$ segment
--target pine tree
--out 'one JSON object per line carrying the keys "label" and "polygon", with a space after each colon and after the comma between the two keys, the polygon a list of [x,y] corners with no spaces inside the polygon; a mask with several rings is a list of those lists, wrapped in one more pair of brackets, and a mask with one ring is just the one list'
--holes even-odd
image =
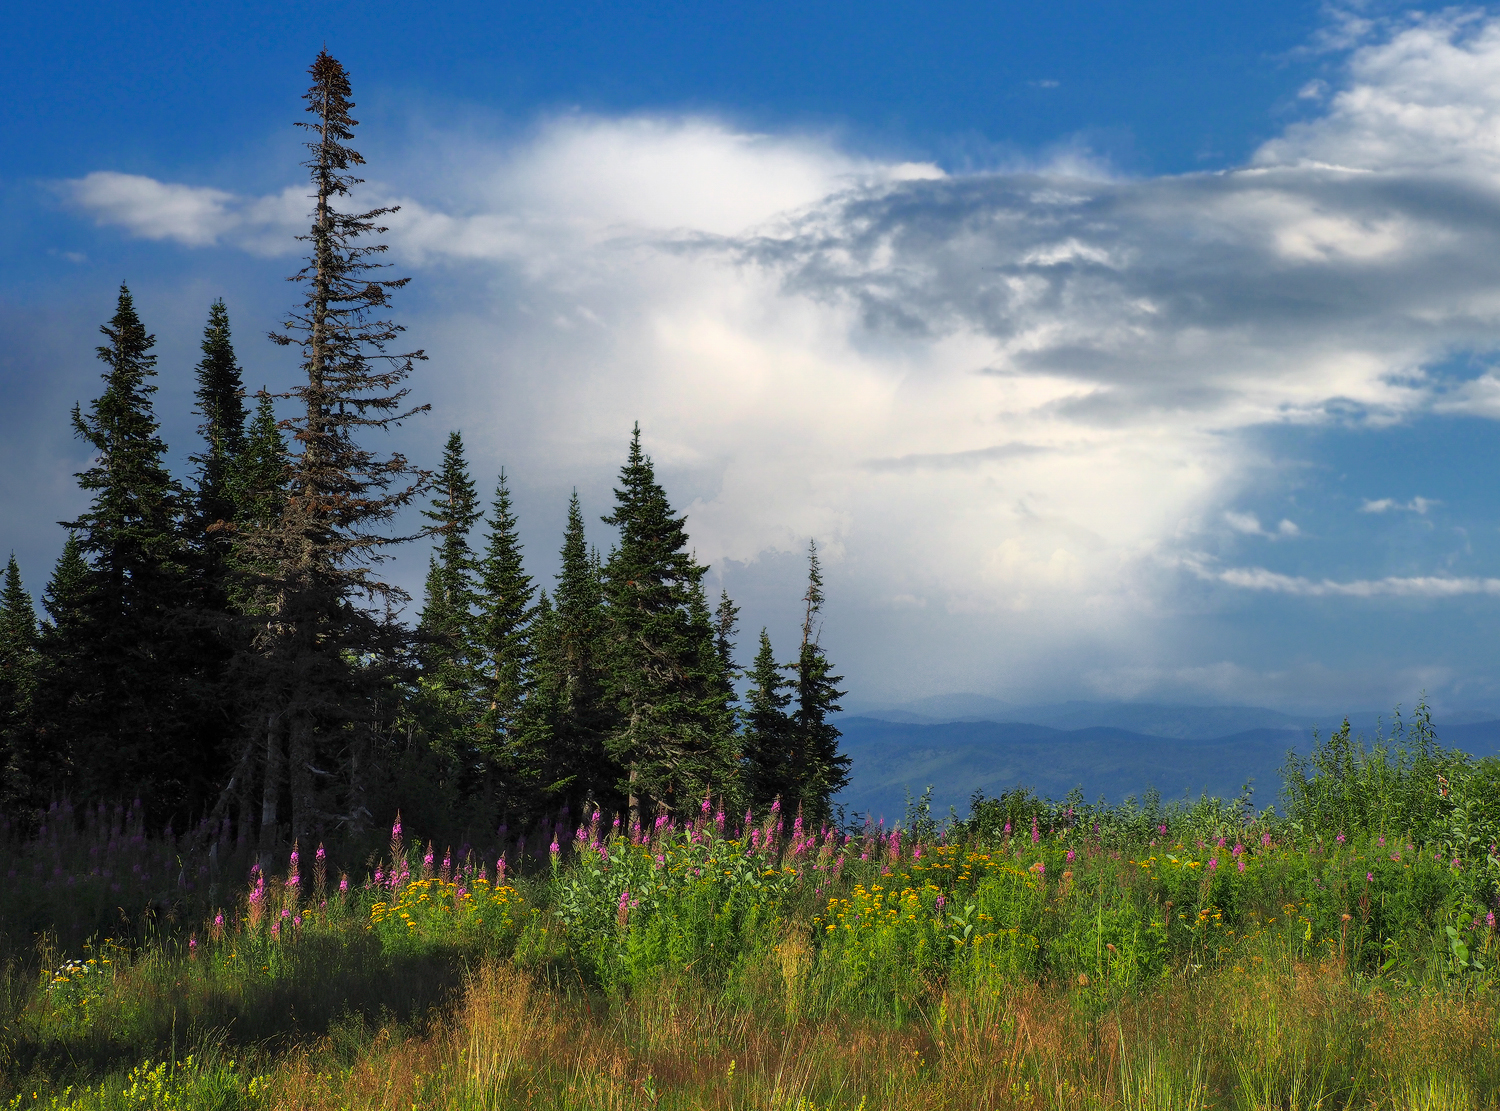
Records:
{"label": "pine tree", "polygon": [[497,800],[506,811],[517,804],[521,790],[535,778],[540,758],[525,707],[534,684],[532,623],[538,611],[532,578],[524,571],[518,528],[505,473],[501,470],[490,515],[488,544],[479,565],[480,584],[474,641],[484,705],[481,731],[482,743]]}
{"label": "pine tree", "polygon": [[277,837],[281,729],[286,733],[285,766],[291,801],[291,835],[305,841],[329,818],[360,828],[369,814],[364,801],[375,739],[368,724],[378,695],[393,682],[392,660],[405,638],[391,611],[406,595],[372,573],[386,546],[408,538],[387,536],[381,528],[423,489],[426,477],[399,454],[382,456],[360,444],[359,437],[392,428],[425,407],[408,407],[404,381],[422,352],[387,353],[403,329],[381,316],[404,279],[380,279],[371,274],[385,245],[362,238],[385,231],[376,221],[394,209],[346,212],[335,207],[360,180],[348,172],[364,159],[347,145],[356,124],[347,73],[325,50],[313,62],[307,110],[314,118],[307,162],[316,199],[306,264],[293,278],[306,288],[303,302],[271,339],[300,350],[307,382],[290,392],[303,408],[289,423],[297,449],[290,461],[283,508],[274,526],[247,536],[248,563],[268,568],[259,580],[257,606],[271,615],[259,638],[267,703],[260,728],[266,748],[262,841]]}
{"label": "pine tree", "polygon": [[789,801],[799,794],[795,787],[801,770],[792,767],[793,723],[788,708],[792,701],[792,683],[783,676],[784,668],[777,662],[767,631],[763,628],[760,633],[759,650],[749,673],[751,687],[747,694],[743,746],[742,784],[748,803],[757,811],[765,810],[777,797]]}
{"label": "pine tree", "polygon": [[13,810],[29,802],[34,805],[47,801],[41,795],[45,784],[39,780],[34,754],[33,703],[39,662],[37,621],[32,599],[24,588],[16,559],[12,552],[6,567],[3,586],[0,590],[0,800]]}
{"label": "pine tree", "polygon": [[79,549],[89,560],[89,580],[72,674],[48,677],[73,686],[64,720],[55,722],[73,746],[75,790],[85,798],[131,792],[149,799],[156,817],[198,804],[214,769],[199,734],[193,675],[198,663],[183,613],[189,582],[179,523],[183,496],[164,463],[166,450],[153,409],[154,339],[143,328],[127,287],[121,286],[115,317],[100,329],[109,342],[97,350],[106,367],[104,392],[85,415],[74,406],[74,431],[95,450],[95,464],[78,475],[80,487],[94,494],[89,509],[66,527],[77,531]]}
{"label": "pine tree", "polygon": [[640,818],[642,806],[658,805],[683,813],[707,792],[732,790],[736,758],[733,714],[721,686],[724,672],[701,582],[707,568],[698,565],[689,551],[684,518],[675,515],[641,447],[637,424],[616,495],[616,510],[604,521],[619,528],[620,542],[605,566],[609,652],[608,693],[620,721],[607,738],[607,749],[626,772],[625,789],[633,821]]}
{"label": "pine tree", "polygon": [[821,625],[819,621],[824,600],[820,565],[815,542],[809,546],[809,582],[804,598],[805,612],[799,656],[794,668],[795,700],[791,765],[796,775],[795,799],[808,819],[823,819],[830,815],[833,797],[847,785],[850,759],[839,750],[840,730],[828,719],[841,709],[837,701],[845,693],[837,688],[843,677],[831,674],[832,668],[819,644]]}
{"label": "pine tree", "polygon": [[66,786],[72,778],[73,751],[71,725],[78,715],[85,692],[77,678],[85,669],[86,629],[95,579],[83,555],[78,536],[70,531],[43,594],[43,606],[48,616],[41,624],[38,641],[39,654],[32,717],[32,764],[37,770],[29,778],[33,783],[46,780]]}

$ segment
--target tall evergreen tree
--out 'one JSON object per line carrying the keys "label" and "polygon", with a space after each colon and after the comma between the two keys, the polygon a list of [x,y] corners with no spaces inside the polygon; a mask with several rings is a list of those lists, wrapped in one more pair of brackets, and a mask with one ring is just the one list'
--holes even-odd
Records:
{"label": "tall evergreen tree", "polygon": [[525,573],[518,529],[506,475],[501,470],[490,515],[488,543],[479,565],[480,583],[474,641],[484,705],[481,734],[494,790],[503,809],[515,807],[520,792],[535,779],[540,763],[535,736],[525,710],[534,683],[532,623],[538,611],[534,599],[536,591],[530,576]]}
{"label": "tall evergreen tree", "polygon": [[109,342],[97,350],[106,367],[104,391],[86,415],[74,406],[74,431],[95,450],[94,465],[78,475],[80,486],[94,495],[87,511],[66,526],[77,531],[80,552],[90,560],[90,580],[78,642],[69,648],[77,663],[71,675],[54,672],[48,678],[73,686],[65,719],[56,723],[73,745],[74,789],[85,798],[136,791],[150,800],[156,816],[199,804],[213,769],[202,753],[191,676],[197,664],[185,628],[183,607],[188,581],[179,523],[183,498],[164,461],[166,450],[153,409],[154,339],[142,325],[127,287],[121,287],[115,316],[101,330]]}
{"label": "tall evergreen tree", "polygon": [[245,446],[247,413],[241,371],[232,345],[227,309],[222,298],[212,304],[201,347],[202,358],[196,367],[198,411],[203,420],[199,430],[205,442],[202,452],[191,458],[198,468],[195,504],[196,529],[205,544],[219,557],[214,562],[221,563],[229,548],[230,528],[237,515],[234,482],[236,463]]}
{"label": "tall evergreen tree", "polygon": [[732,789],[736,760],[733,712],[725,697],[722,664],[701,582],[707,569],[697,564],[689,550],[684,518],[675,515],[642,447],[637,424],[616,493],[616,511],[604,521],[619,528],[620,542],[605,566],[609,655],[608,692],[620,722],[608,736],[607,748],[625,771],[625,789],[633,821],[639,818],[643,806],[660,805],[683,813],[708,791]]}
{"label": "tall evergreen tree", "polygon": [[385,245],[365,238],[386,231],[376,223],[393,209],[346,212],[336,206],[360,180],[349,172],[365,160],[347,144],[354,134],[349,79],[342,65],[324,51],[313,62],[308,93],[310,172],[315,198],[306,264],[293,278],[305,287],[304,300],[271,339],[300,349],[306,380],[289,394],[301,403],[301,412],[289,422],[295,443],[281,515],[273,527],[247,537],[250,562],[270,569],[259,581],[259,603],[273,618],[262,627],[261,644],[268,703],[264,729],[267,755],[263,842],[276,837],[280,769],[279,730],[286,730],[286,778],[291,804],[291,835],[305,840],[330,819],[359,828],[369,815],[365,800],[375,737],[368,725],[374,700],[392,681],[391,660],[404,636],[391,611],[406,595],[373,574],[386,546],[407,538],[387,535],[382,528],[423,489],[426,476],[399,454],[383,456],[360,444],[360,437],[390,429],[426,406],[408,407],[405,381],[422,352],[387,353],[403,329],[384,317],[391,293],[408,279],[379,279],[372,272]]}
{"label": "tall evergreen tree", "polygon": [[484,710],[482,679],[475,642],[478,562],[469,543],[469,534],[480,515],[474,483],[470,477],[461,434],[450,432],[440,469],[433,484],[432,506],[422,514],[433,522],[438,544],[431,556],[419,624],[420,695],[417,710],[429,743],[450,765],[451,783],[460,792],[474,789],[484,770],[480,720]]}
{"label": "tall evergreen tree", "polygon": [[809,546],[809,576],[799,657],[794,667],[795,699],[792,734],[791,765],[797,771],[796,800],[807,818],[822,819],[830,814],[833,797],[847,784],[850,758],[840,752],[839,739],[842,734],[829,718],[841,709],[837,701],[846,693],[837,688],[843,677],[832,674],[832,667],[819,644],[824,594],[815,541]]}
{"label": "tall evergreen tree", "polygon": [[12,552],[5,570],[3,586],[0,590],[0,802],[14,809],[27,803],[37,804],[47,801],[39,795],[44,784],[38,780],[34,757],[33,702],[38,669],[38,630],[34,605],[23,585],[18,565]]}
{"label": "tall evergreen tree", "polygon": [[587,798],[612,809],[618,803],[617,768],[605,750],[604,738],[614,718],[605,693],[605,618],[598,557],[587,546],[581,503],[575,489],[570,500],[558,578],[553,597],[541,596],[533,623],[534,691],[524,716],[530,745],[539,757],[538,783],[544,804],[562,802],[576,809]]}
{"label": "tall evergreen tree", "polygon": [[40,624],[39,655],[32,716],[35,765],[45,773],[64,785],[70,782],[73,756],[71,727],[87,692],[75,681],[85,668],[87,619],[95,580],[76,534],[70,531],[43,594],[43,605],[48,617]]}
{"label": "tall evergreen tree", "polygon": [[791,683],[783,674],[784,668],[778,664],[767,631],[763,628],[760,634],[759,649],[749,673],[751,686],[747,694],[742,743],[742,787],[748,803],[759,812],[778,798],[790,800],[799,795],[796,782],[802,770],[792,766],[793,722],[788,708],[792,702]]}
{"label": "tall evergreen tree", "polygon": [[233,555],[237,516],[236,472],[246,444],[246,414],[242,376],[232,344],[227,310],[222,298],[212,303],[201,346],[202,356],[196,368],[196,396],[203,447],[190,458],[197,469],[196,483],[184,515],[185,539],[194,587],[185,600],[180,634],[196,663],[194,692],[205,757],[220,777],[232,762],[243,711],[243,700],[232,675],[232,662],[246,630],[234,606]]}

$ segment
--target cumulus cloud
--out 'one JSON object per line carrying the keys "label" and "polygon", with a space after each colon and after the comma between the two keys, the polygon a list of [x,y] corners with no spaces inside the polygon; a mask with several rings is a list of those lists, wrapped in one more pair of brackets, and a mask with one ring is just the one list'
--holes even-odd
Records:
{"label": "cumulus cloud", "polygon": [[[701,557],[750,564],[821,539],[867,629],[899,620],[950,668],[942,688],[993,684],[1020,661],[1176,652],[1160,569],[1216,528],[1273,540],[1300,535],[1291,519],[1272,526],[1232,508],[1260,460],[1246,430],[1353,419],[1380,425],[1431,411],[1500,416],[1500,379],[1448,383],[1432,367],[1457,347],[1493,345],[1500,329],[1500,23],[1462,12],[1425,18],[1376,40],[1362,24],[1343,81],[1303,90],[1319,116],[1288,128],[1239,171],[1140,179],[1112,177],[1077,163],[971,176],[855,155],[818,136],[751,135],[710,119],[574,118],[542,124],[528,140],[491,152],[459,181],[368,186],[368,200],[403,205],[391,220],[393,253],[447,292],[424,322],[438,407],[493,456],[606,484],[629,419],[641,418],[650,450],[681,491]],[[99,221],[145,238],[283,251],[304,218],[302,188],[257,198],[101,171],[67,185],[72,201]],[[1226,589],[1355,599],[1497,593],[1492,579],[1425,577],[1342,581],[1200,567],[1193,577]],[[1380,500],[1363,509],[1423,512],[1434,502]]]}

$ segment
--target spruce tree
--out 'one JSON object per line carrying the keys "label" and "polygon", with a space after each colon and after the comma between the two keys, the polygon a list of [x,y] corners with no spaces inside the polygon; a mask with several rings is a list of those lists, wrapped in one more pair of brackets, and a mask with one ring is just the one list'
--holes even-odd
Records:
{"label": "spruce tree", "polygon": [[198,662],[183,605],[190,595],[185,551],[179,527],[183,496],[164,463],[166,450],[153,409],[154,339],[143,327],[128,289],[121,285],[115,317],[100,329],[109,342],[97,349],[106,366],[104,391],[86,414],[74,406],[74,430],[95,452],[94,465],[77,475],[81,487],[93,495],[89,509],[65,526],[77,531],[80,553],[89,559],[89,579],[72,674],[48,676],[74,687],[60,726],[73,748],[74,788],[84,799],[133,792],[149,800],[155,817],[198,805],[215,768],[203,747],[194,682]]}
{"label": "spruce tree", "polygon": [[383,456],[359,442],[426,408],[409,406],[404,381],[423,352],[388,353],[403,328],[384,317],[391,293],[408,279],[378,279],[378,257],[386,245],[367,239],[384,231],[377,221],[394,209],[347,212],[337,206],[361,180],[349,172],[365,160],[347,144],[354,134],[349,79],[342,65],[323,50],[310,68],[312,84],[305,96],[313,122],[300,124],[311,132],[307,162],[315,198],[306,265],[292,277],[305,288],[304,300],[271,339],[299,350],[306,381],[290,392],[302,410],[288,422],[295,442],[282,510],[274,526],[246,537],[250,563],[268,568],[258,582],[259,606],[271,615],[259,637],[267,703],[263,727],[267,756],[262,841],[275,839],[281,763],[277,732],[286,730],[285,768],[291,803],[291,835],[306,842],[328,820],[359,829],[370,815],[364,798],[377,740],[370,723],[378,698],[394,681],[392,662],[405,637],[392,612],[407,596],[373,574],[388,545],[411,537],[391,537],[382,528],[423,489],[426,476],[399,454]]}
{"label": "spruce tree", "polygon": [[610,809],[618,805],[617,769],[605,749],[604,739],[614,718],[606,699],[604,664],[605,615],[597,554],[589,551],[580,501],[576,489],[571,496],[558,576],[553,597],[541,596],[533,623],[534,691],[525,715],[531,747],[539,755],[538,782],[545,804],[564,803],[576,811],[586,799]]}
{"label": "spruce tree", "polygon": [[478,611],[474,640],[483,704],[481,739],[495,795],[503,810],[510,811],[539,770],[538,740],[526,714],[528,698],[534,685],[532,623],[538,611],[532,578],[525,573],[518,527],[504,470],[499,475],[490,515],[488,543],[479,565]]}
{"label": "spruce tree", "polygon": [[232,674],[232,661],[246,633],[233,602],[235,595],[233,552],[238,507],[236,499],[236,472],[246,444],[246,413],[241,371],[233,349],[226,306],[220,298],[212,303],[201,346],[202,356],[196,368],[196,397],[203,447],[190,458],[197,469],[196,483],[184,520],[194,588],[186,598],[180,634],[196,662],[194,692],[205,757],[221,778],[233,760],[245,706]]}
{"label": "spruce tree", "polygon": [[34,755],[33,705],[39,661],[38,648],[38,630],[34,605],[23,585],[18,565],[12,552],[5,570],[3,586],[0,590],[0,801],[12,808],[45,803]]}
{"label": "spruce tree", "polygon": [[221,565],[229,547],[231,528],[238,513],[233,479],[237,461],[245,446],[247,415],[241,371],[232,345],[227,309],[222,298],[212,304],[201,347],[203,355],[196,368],[197,386],[195,393],[202,422],[199,429],[205,443],[201,453],[191,457],[198,470],[194,509],[200,541],[216,555],[215,563]]}
{"label": "spruce tree", "polygon": [[[791,766],[795,775],[795,800],[808,819],[824,819],[830,815],[833,797],[847,785],[850,758],[840,752],[839,739],[842,734],[829,718],[841,709],[837,702],[845,692],[837,688],[843,677],[832,674],[832,667],[819,644],[824,594],[815,541],[809,546],[809,576],[799,657],[794,667],[795,701],[792,727]],[[792,800],[784,798],[783,805],[788,806]]]}
{"label": "spruce tree", "polygon": [[430,559],[418,629],[418,657],[421,665],[416,712],[429,744],[449,765],[448,784],[463,793],[473,790],[485,770],[480,721],[484,708],[479,660],[475,642],[478,562],[469,543],[469,534],[480,516],[475,486],[469,474],[461,434],[450,432],[440,469],[433,484],[432,506],[422,514],[433,522],[438,543]]}
{"label": "spruce tree", "polygon": [[698,565],[689,550],[684,518],[675,515],[642,447],[637,424],[616,493],[616,511],[604,521],[619,528],[620,541],[604,568],[608,620],[608,692],[619,722],[607,738],[607,749],[625,771],[624,789],[633,820],[639,820],[643,808],[657,806],[684,813],[707,792],[733,790],[736,758],[733,713],[723,691],[723,671],[713,624],[701,583],[707,568]]}
{"label": "spruce tree", "polygon": [[792,684],[783,674],[784,668],[778,664],[767,631],[763,628],[760,634],[759,649],[748,676],[752,684],[747,694],[742,743],[742,788],[749,805],[760,812],[779,797],[789,801],[798,795],[797,778],[802,770],[792,767],[793,722],[788,709],[792,701]]}

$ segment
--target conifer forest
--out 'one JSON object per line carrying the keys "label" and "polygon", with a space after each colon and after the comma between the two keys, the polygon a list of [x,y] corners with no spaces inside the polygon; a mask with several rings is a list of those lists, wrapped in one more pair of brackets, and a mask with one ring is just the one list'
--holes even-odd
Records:
{"label": "conifer forest", "polygon": [[[101,389],[70,416],[91,461],[76,477],[87,507],[60,525],[61,552],[33,606],[29,569],[9,558],[0,604],[0,1109],[325,1109],[1119,1109],[1123,1111],[1500,1108],[1500,762],[1444,746],[1425,703],[1368,739],[1345,725],[1287,761],[1275,806],[1240,798],[1048,799],[1019,786],[943,817],[917,796],[898,822],[849,815],[838,802],[853,767],[837,725],[844,680],[824,650],[825,570],[809,542],[799,627],[745,631],[729,594],[716,597],[634,422],[623,421],[613,505],[593,518],[574,493],[556,553],[523,553],[511,474],[473,474],[458,430],[434,461],[402,454],[402,431],[425,419],[423,350],[398,322],[405,278],[383,260],[386,208],[361,209],[354,95],[347,71],[324,49],[311,64],[303,114],[310,213],[290,303],[271,340],[301,367],[295,388],[274,395],[244,382],[232,304],[208,304],[197,367],[158,366],[154,335],[125,284],[100,332]],[[153,401],[160,381],[191,374],[201,426],[188,473],[172,474]],[[382,573],[400,544],[432,544],[422,597],[410,599]]]}

